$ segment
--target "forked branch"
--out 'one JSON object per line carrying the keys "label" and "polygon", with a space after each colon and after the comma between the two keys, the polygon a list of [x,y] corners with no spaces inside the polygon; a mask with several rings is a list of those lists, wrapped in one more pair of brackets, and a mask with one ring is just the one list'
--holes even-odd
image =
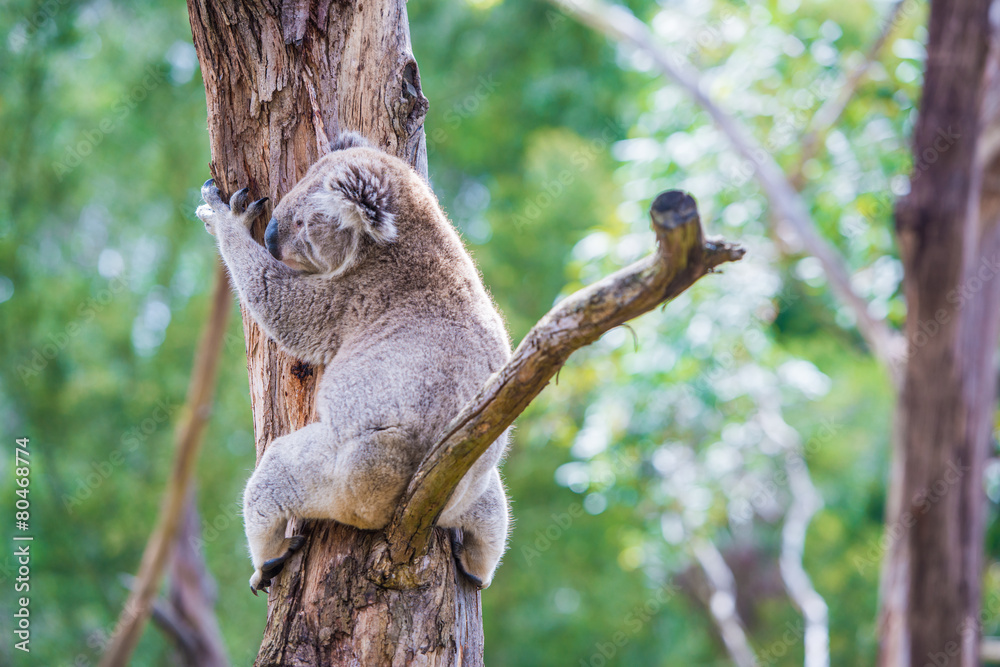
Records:
{"label": "forked branch", "polygon": [[416,472],[388,529],[389,559],[381,564],[382,576],[391,580],[396,565],[406,564],[424,552],[430,532],[459,481],[476,461],[550,381],[574,351],[597,340],[602,334],[678,295],[718,265],[740,259],[745,251],[737,245],[704,239],[695,201],[686,193],[671,191],[659,194],[649,211],[658,246],[656,253],[567,297],[546,314],[522,341],[508,363],[496,373],[452,422]]}

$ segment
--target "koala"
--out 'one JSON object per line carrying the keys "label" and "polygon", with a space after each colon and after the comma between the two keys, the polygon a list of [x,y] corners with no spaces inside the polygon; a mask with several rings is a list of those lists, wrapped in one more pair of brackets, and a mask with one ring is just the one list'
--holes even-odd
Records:
{"label": "koala", "polygon": [[[244,492],[244,521],[254,572],[249,584],[254,594],[267,588],[288,557],[303,545],[303,536],[284,538],[288,518],[329,519],[370,531],[386,527],[415,470],[448,423],[511,356],[506,326],[481,282],[478,271],[426,182],[404,162],[374,147],[358,134],[341,134],[330,153],[317,161],[274,209],[262,246],[253,239],[248,228],[264,209],[265,199],[250,203],[246,188],[234,194],[226,204],[211,179],[201,188],[204,202],[196,212],[214,238],[242,304],[265,333],[293,356],[325,367],[316,395],[317,422],[275,440],[264,453]],[[508,434],[504,432],[466,474],[437,521],[451,532],[459,570],[481,588],[489,586],[505,548],[509,526],[508,505],[498,468],[507,446]]]}

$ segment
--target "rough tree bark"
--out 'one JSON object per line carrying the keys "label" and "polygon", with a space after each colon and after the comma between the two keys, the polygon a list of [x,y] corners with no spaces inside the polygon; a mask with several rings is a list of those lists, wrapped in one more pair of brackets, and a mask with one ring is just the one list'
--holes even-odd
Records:
{"label": "rough tree bark", "polygon": [[[376,0],[355,4],[318,0],[280,3],[188,0],[194,42],[206,87],[213,178],[227,194],[247,185],[255,197],[268,196],[273,204],[289,191],[341,130],[355,130],[426,175],[426,156],[422,125],[427,103],[421,92],[418,70],[411,53],[405,4],[402,0]],[[429,574],[421,589],[394,590],[376,587],[366,576],[369,553],[378,536],[330,523],[294,527],[309,538],[303,551],[287,564],[286,573],[277,579],[268,598],[268,620],[257,665],[396,664],[419,660],[431,665],[462,662],[462,655],[482,655],[482,633],[478,592],[456,574],[448,542],[439,534],[421,567]],[[313,422],[314,392],[321,369],[310,367],[281,352],[244,312],[249,375],[258,460],[272,439]],[[264,215],[253,232],[260,241],[268,216]]]}
{"label": "rough tree bark", "polygon": [[[675,296],[718,265],[742,257],[740,248],[704,239],[693,199],[676,191],[658,196],[652,211],[659,252],[564,300],[532,330],[513,356],[449,426],[418,471],[388,531],[364,532],[326,521],[289,528],[308,537],[305,547],[286,563],[285,570],[272,584],[268,602],[268,622],[256,665],[482,665],[483,640],[479,594],[456,570],[448,538],[432,525],[459,478],[553,376],[572,351],[591,342],[611,328]],[[355,6],[325,2],[288,2],[278,8],[261,2],[209,4],[206,0],[188,0],[192,28],[206,86],[214,178],[228,194],[248,184],[252,196],[278,201],[319,157],[339,130],[356,130],[427,175],[422,122],[427,105],[410,50],[405,5],[401,0],[376,0]],[[313,392],[322,369],[310,367],[280,352],[243,312],[258,459],[272,439],[313,421]],[[260,241],[263,224],[253,230]]]}
{"label": "rough tree bark", "polygon": [[896,224],[905,271],[904,286],[908,307],[907,324],[908,358],[896,418],[893,485],[887,517],[891,545],[883,582],[880,665],[891,666],[934,664],[978,666],[985,501],[982,472],[990,449],[990,431],[996,396],[995,352],[1000,324],[1000,255],[1000,195],[997,156],[988,154],[982,128],[995,124],[996,100],[982,92],[996,84],[985,77],[989,39],[988,0],[935,0],[931,7],[927,65],[920,114],[914,137],[914,164],[911,192],[897,205]]}

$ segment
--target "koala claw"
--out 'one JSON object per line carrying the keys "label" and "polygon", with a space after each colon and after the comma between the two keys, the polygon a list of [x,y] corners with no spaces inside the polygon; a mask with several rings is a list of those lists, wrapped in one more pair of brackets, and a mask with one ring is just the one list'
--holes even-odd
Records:
{"label": "koala claw", "polygon": [[251,578],[249,583],[250,589],[254,596],[258,596],[258,591],[262,590],[267,593],[271,583],[269,579],[264,580],[260,570],[257,570]]}
{"label": "koala claw", "polygon": [[305,537],[301,535],[296,535],[286,540],[286,550],[282,555],[264,562],[260,569],[256,570],[250,580],[250,588],[256,597],[259,590],[267,592],[271,584],[271,580],[283,570],[285,562],[305,544]]}
{"label": "koala claw", "polygon": [[223,203],[218,189],[215,185],[214,179],[209,179],[202,185],[201,192],[203,200],[213,208],[217,207]]}
{"label": "koala claw", "polygon": [[246,204],[248,199],[249,189],[247,188],[243,188],[234,193],[230,199],[229,206],[234,215],[240,215],[244,213],[246,209]]}
{"label": "koala claw", "polygon": [[481,579],[473,575],[466,570],[460,559],[456,559],[456,563],[458,570],[476,586],[480,590],[484,590],[486,587]]}
{"label": "koala claw", "polygon": [[261,212],[264,204],[269,200],[265,198],[255,201],[247,207],[249,188],[243,188],[232,195],[228,204],[222,199],[219,189],[215,186],[214,179],[209,179],[202,187],[201,191],[202,197],[206,204],[198,207],[196,214],[205,224],[207,232],[214,235],[218,218],[234,218],[247,228],[251,227],[252,223]]}
{"label": "koala claw", "polygon": [[454,558],[458,571],[472,582],[478,589],[482,590],[486,588],[482,579],[470,573],[463,562],[462,553],[464,549],[464,545],[459,537],[459,533],[457,529],[449,529],[449,534]]}

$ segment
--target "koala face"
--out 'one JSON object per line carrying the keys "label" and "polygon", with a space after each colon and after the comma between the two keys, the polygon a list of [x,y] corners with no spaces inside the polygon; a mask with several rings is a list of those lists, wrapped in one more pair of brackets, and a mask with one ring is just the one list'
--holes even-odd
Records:
{"label": "koala face", "polygon": [[346,272],[362,252],[373,246],[384,246],[396,240],[397,234],[394,200],[384,161],[375,150],[355,144],[331,153],[317,162],[306,175],[281,201],[275,209],[265,235],[265,245],[273,256],[296,270],[335,276]]}

